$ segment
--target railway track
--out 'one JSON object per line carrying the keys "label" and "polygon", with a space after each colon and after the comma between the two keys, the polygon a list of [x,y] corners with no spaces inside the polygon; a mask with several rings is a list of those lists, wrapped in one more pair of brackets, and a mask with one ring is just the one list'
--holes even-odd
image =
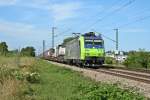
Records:
{"label": "railway track", "polygon": [[133,68],[121,67],[109,65],[103,65],[103,67],[115,69],[125,70],[129,71],[133,71],[145,73],[149,73],[150,75],[150,70],[148,69],[147,69],[135,68],[137,67]]}
{"label": "railway track", "polygon": [[150,74],[148,73],[141,72],[135,71],[126,70],[116,69],[109,69],[102,68],[98,69],[90,69],[98,72],[100,72],[108,74],[115,76],[121,77],[133,80],[146,83],[149,84],[150,84]]}
{"label": "railway track", "polygon": [[[120,77],[132,80],[135,80],[136,81],[145,83],[150,84],[150,75],[149,71],[143,70],[139,70],[135,69],[137,70],[132,69],[134,70],[120,68],[108,66],[107,67],[105,66],[102,66],[107,68],[92,69],[94,68],[86,68],[86,69],[98,72],[100,72],[111,75]],[[69,65],[67,64],[62,64],[65,65]],[[59,62],[54,62],[57,63]],[[61,64],[63,63],[58,63]],[[73,66],[76,67],[78,66]],[[71,64],[70,66],[72,66]]]}

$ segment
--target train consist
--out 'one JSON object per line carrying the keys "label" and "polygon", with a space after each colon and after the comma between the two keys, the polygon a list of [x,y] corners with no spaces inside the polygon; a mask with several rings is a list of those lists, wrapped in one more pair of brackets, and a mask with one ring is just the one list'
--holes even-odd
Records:
{"label": "train consist", "polygon": [[55,61],[63,63],[71,64],[79,66],[95,66],[99,66],[103,64],[104,64],[105,49],[104,48],[104,41],[101,36],[102,35],[97,35],[93,32],[89,32],[82,35],[78,36],[75,37],[71,40],[67,42],[62,44],[63,45],[58,45],[56,49],[55,49],[53,53],[51,52],[54,50],[50,50],[45,53],[45,57],[46,59]]}

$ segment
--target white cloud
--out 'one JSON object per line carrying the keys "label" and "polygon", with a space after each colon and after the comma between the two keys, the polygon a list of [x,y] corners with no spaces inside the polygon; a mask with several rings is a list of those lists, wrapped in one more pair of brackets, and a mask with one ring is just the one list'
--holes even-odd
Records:
{"label": "white cloud", "polygon": [[55,3],[51,1],[47,0],[0,0],[0,6],[3,5],[3,6],[14,5],[18,7],[22,7],[31,8],[43,10],[47,11],[54,19],[54,22],[62,21],[63,20],[73,18],[78,16],[80,11],[79,12],[80,8],[81,10],[82,4],[81,2],[74,2],[76,1],[61,3]]}
{"label": "white cloud", "polygon": [[68,3],[56,4],[52,5],[52,9],[51,9],[53,17],[55,22],[62,21],[68,19],[73,18],[78,16],[81,8],[82,6],[83,5],[79,2],[70,2]]}
{"label": "white cloud", "polygon": [[18,37],[23,38],[30,38],[35,39],[33,38],[40,39],[42,36],[41,32],[42,33],[47,33],[49,32],[43,29],[38,28],[33,25],[21,23],[15,22],[9,22],[4,20],[0,20],[0,33],[3,34],[7,34],[8,36],[12,36],[18,38]]}
{"label": "white cloud", "polygon": [[17,0],[0,0],[0,6],[7,6],[16,4]]}
{"label": "white cloud", "polygon": [[4,20],[0,20],[0,32],[10,34],[19,34],[17,35],[22,34],[26,34],[29,32],[26,32],[34,28],[32,25],[25,24],[14,22],[9,22]]}
{"label": "white cloud", "polygon": [[[20,47],[28,46],[30,45],[36,47],[36,49],[41,49],[40,44],[41,43],[43,39],[49,41],[49,40],[51,36],[49,30],[48,30],[41,28],[37,27],[33,25],[23,23],[15,22],[9,22],[5,20],[0,19],[0,34],[2,34],[2,36],[7,36],[3,38],[0,40],[6,41],[9,45],[10,48],[14,49]],[[48,47],[50,47],[49,44]]]}

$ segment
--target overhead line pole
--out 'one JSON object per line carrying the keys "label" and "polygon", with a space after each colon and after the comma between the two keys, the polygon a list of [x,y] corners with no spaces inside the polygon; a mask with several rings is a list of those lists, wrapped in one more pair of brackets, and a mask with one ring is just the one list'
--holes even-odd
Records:
{"label": "overhead line pole", "polygon": [[43,40],[43,58],[45,57],[45,53],[44,55],[45,49],[45,40]]}
{"label": "overhead line pole", "polygon": [[118,47],[118,28],[114,29],[116,32],[116,55],[115,53],[116,57],[116,62],[118,65],[118,53],[119,55]]}
{"label": "overhead line pole", "polygon": [[116,32],[116,51],[118,51],[118,45],[119,47],[118,43],[119,45],[118,34],[118,29],[114,29]]}
{"label": "overhead line pole", "polygon": [[56,27],[52,27],[52,47],[54,50],[54,36]]}

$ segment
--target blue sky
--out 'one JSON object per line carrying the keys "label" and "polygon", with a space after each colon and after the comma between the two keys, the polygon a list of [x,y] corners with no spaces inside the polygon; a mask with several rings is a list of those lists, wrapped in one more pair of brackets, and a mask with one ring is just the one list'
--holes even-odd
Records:
{"label": "blue sky", "polygon": [[[140,48],[145,48],[146,50],[150,50],[150,17],[144,20],[140,20],[150,15],[150,0],[92,0],[0,0],[0,40],[8,43],[10,49],[14,49],[21,48],[27,46],[34,46],[37,50],[37,52],[42,50],[42,40],[46,40],[46,47],[49,48],[51,47],[51,27],[55,26],[57,28],[55,31],[56,35],[55,40],[55,45],[56,45],[62,42],[65,37],[72,36],[72,32],[78,32],[82,33],[87,32],[94,30],[101,33],[110,38],[115,39],[115,33],[114,28],[119,28],[119,49],[127,51],[130,50],[137,50]],[[115,44],[111,41],[104,38],[105,40],[105,46],[106,50],[115,50]],[[131,1],[132,3],[122,8],[122,6],[126,4]],[[102,18],[104,18],[95,24],[93,23]]]}

